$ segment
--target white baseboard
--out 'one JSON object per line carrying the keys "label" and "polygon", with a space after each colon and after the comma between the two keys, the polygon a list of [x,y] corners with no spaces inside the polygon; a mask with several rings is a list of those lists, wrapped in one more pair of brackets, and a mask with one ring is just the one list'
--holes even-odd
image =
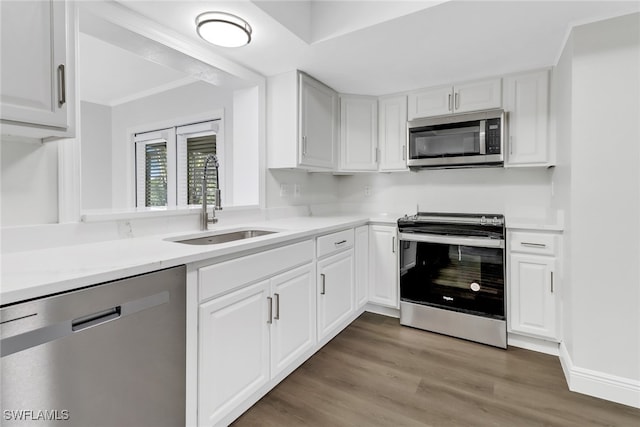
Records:
{"label": "white baseboard", "polygon": [[507,341],[509,346],[512,346],[543,353],[555,356],[559,356],[559,343],[515,334],[509,333]]}
{"label": "white baseboard", "polygon": [[563,371],[570,390],[576,392],[615,402],[637,408],[640,408],[640,381],[630,379],[608,374],[601,372],[574,366],[571,358],[564,343],[561,343],[559,356]]}

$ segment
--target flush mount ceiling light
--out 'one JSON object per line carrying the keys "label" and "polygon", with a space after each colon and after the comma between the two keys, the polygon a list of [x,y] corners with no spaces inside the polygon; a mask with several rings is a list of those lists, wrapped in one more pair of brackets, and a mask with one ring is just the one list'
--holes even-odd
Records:
{"label": "flush mount ceiling light", "polygon": [[201,38],[208,42],[219,46],[228,47],[239,47],[248,44],[251,40],[251,36],[252,30],[250,25],[244,20],[238,16],[223,12],[205,12],[196,17],[197,32]]}

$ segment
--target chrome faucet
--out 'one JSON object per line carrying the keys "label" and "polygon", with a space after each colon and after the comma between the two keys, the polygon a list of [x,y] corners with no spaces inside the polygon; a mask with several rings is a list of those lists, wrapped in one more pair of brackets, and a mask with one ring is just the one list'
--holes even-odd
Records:
{"label": "chrome faucet", "polygon": [[[209,223],[215,224],[218,220],[215,216],[215,210],[222,210],[221,203],[221,191],[219,188],[219,162],[217,156],[214,154],[209,154],[206,158],[203,171],[202,186],[202,208],[200,218],[201,230],[207,230]],[[207,211],[207,180],[209,163],[211,163],[215,169],[216,176],[215,177],[216,184],[215,197],[215,204],[211,219],[209,217]]]}

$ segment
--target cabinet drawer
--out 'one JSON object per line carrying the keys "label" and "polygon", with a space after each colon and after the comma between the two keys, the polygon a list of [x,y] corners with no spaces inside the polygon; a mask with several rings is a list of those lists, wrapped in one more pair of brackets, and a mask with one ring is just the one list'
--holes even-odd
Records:
{"label": "cabinet drawer", "polygon": [[523,232],[514,231],[510,233],[510,250],[513,252],[520,252],[543,255],[556,255],[556,235],[545,233]]}
{"label": "cabinet drawer", "polygon": [[277,274],[288,269],[313,261],[313,240],[306,241],[235,259],[199,269],[198,273],[199,297],[200,302],[237,288]]}
{"label": "cabinet drawer", "polygon": [[319,258],[339,251],[345,248],[353,247],[354,241],[354,230],[352,229],[342,231],[323,236],[317,237],[317,257]]}

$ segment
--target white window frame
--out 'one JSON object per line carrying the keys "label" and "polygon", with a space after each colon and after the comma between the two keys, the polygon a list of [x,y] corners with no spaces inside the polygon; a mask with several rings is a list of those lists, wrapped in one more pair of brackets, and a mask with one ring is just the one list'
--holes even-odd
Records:
{"label": "white window frame", "polygon": [[177,183],[176,190],[178,206],[188,206],[187,171],[187,161],[186,157],[187,149],[187,139],[204,136],[216,135],[216,155],[219,161],[218,178],[218,186],[221,190],[223,206],[226,199],[225,182],[225,158],[224,125],[222,119],[215,119],[210,121],[180,126],[176,127],[176,147]]}
{"label": "white window frame", "polygon": [[187,139],[202,136],[216,135],[216,151],[220,166],[218,180],[219,187],[222,191],[222,202],[224,206],[229,199],[225,192],[226,171],[224,129],[224,121],[222,117],[200,122],[176,126],[158,130],[134,133],[133,137],[135,148],[135,182],[136,194],[135,203],[137,208],[145,208],[146,184],[145,180],[146,172],[145,151],[146,145],[162,142],[166,143],[167,151],[167,208],[184,207],[188,206],[186,157]]}
{"label": "white window frame", "polygon": [[136,183],[136,207],[145,207],[146,185],[145,179],[138,179],[146,176],[146,170],[145,153],[146,145],[162,142],[166,143],[167,151],[167,207],[176,206],[176,157],[175,128],[169,128],[160,130],[134,134],[135,151],[136,173],[135,179]]}

